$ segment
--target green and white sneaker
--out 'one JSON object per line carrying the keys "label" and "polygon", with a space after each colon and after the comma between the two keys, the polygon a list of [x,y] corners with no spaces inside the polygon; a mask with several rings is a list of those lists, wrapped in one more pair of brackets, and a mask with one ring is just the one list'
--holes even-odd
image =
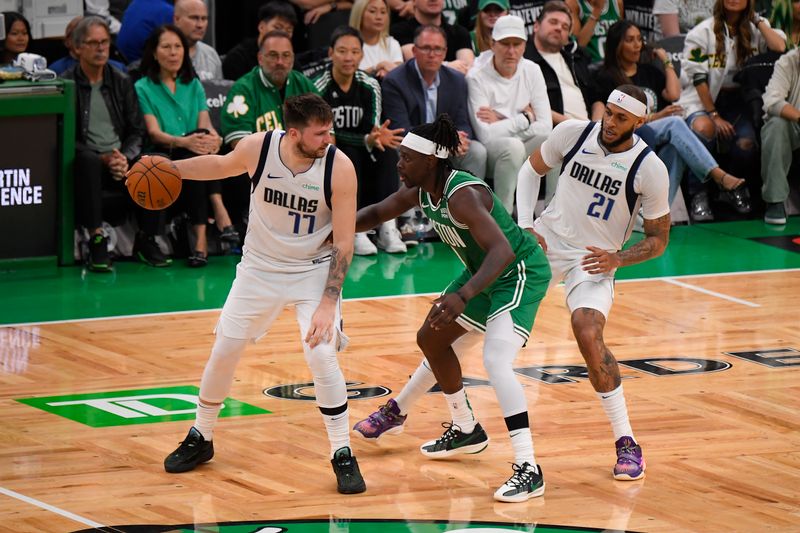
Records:
{"label": "green and white sneaker", "polygon": [[441,423],[446,430],[440,438],[424,443],[420,448],[421,453],[430,458],[436,459],[443,458],[458,454],[475,454],[484,450],[488,445],[490,439],[479,423],[475,425],[474,431],[469,434],[462,432],[460,427],[449,422]]}
{"label": "green and white sneaker", "polygon": [[501,502],[508,502],[513,503],[526,501],[531,498],[543,495],[545,490],[545,485],[540,465],[535,467],[526,462],[521,465],[512,462],[513,475],[494,493],[494,499]]}

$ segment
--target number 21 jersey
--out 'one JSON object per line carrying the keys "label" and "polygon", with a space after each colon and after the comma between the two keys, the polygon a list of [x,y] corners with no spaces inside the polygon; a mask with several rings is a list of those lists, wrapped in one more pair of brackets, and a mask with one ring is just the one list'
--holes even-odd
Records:
{"label": "number 21 jersey", "polygon": [[644,141],[634,134],[634,144],[629,150],[617,153],[608,152],[598,143],[602,124],[576,120],[568,120],[558,125],[541,147],[542,158],[547,166],[561,169],[555,194],[539,221],[569,244],[583,249],[591,245],[612,252],[620,250],[632,231],[636,213],[642,206],[644,219],[656,219],[669,213],[668,194],[669,181],[666,167]]}

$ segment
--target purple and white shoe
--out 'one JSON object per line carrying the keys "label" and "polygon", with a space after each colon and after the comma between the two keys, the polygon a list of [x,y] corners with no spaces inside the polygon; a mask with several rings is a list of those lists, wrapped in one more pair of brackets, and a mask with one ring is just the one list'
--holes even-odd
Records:
{"label": "purple and white shoe", "polygon": [[641,448],[630,436],[623,436],[615,442],[617,457],[617,461],[613,471],[614,478],[617,480],[630,481],[641,479],[645,477],[645,461],[643,457]]}
{"label": "purple and white shoe", "polygon": [[377,439],[384,434],[400,434],[403,430],[403,425],[408,415],[401,415],[399,407],[394,399],[389,399],[387,403],[379,407],[379,410],[371,414],[366,418],[356,423],[353,428],[362,437],[368,439]]}

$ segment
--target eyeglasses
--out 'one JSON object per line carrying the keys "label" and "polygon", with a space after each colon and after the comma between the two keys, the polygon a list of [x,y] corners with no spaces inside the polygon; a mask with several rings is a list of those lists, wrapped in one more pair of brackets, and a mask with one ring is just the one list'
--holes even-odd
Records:
{"label": "eyeglasses", "polygon": [[420,46],[415,46],[415,48],[424,54],[431,55],[442,55],[446,53],[446,47],[442,47]]}
{"label": "eyeglasses", "polygon": [[99,40],[91,40],[83,41],[83,44],[90,47],[95,49],[104,48],[110,46],[110,39]]}
{"label": "eyeglasses", "polygon": [[281,53],[275,52],[269,52],[264,54],[266,58],[273,62],[282,59],[286,61],[291,61],[293,57],[293,52],[285,52]]}

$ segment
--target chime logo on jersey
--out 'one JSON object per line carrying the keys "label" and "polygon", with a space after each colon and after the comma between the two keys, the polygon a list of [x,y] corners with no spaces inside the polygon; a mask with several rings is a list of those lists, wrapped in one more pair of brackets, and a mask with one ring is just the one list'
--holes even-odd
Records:
{"label": "chime logo on jersey", "polygon": [[440,237],[442,241],[452,247],[465,248],[466,245],[461,238],[455,229],[449,226],[444,225],[434,220],[433,225],[436,232]]}
{"label": "chime logo on jersey", "polygon": [[264,201],[271,204],[287,208],[296,211],[304,213],[313,213],[317,211],[318,207],[318,200],[311,200],[301,196],[265,187],[264,192]]}
{"label": "chime logo on jersey", "polygon": [[570,176],[584,183],[609,195],[614,195],[618,194],[622,186],[622,182],[588,167],[574,160],[570,169]]}

